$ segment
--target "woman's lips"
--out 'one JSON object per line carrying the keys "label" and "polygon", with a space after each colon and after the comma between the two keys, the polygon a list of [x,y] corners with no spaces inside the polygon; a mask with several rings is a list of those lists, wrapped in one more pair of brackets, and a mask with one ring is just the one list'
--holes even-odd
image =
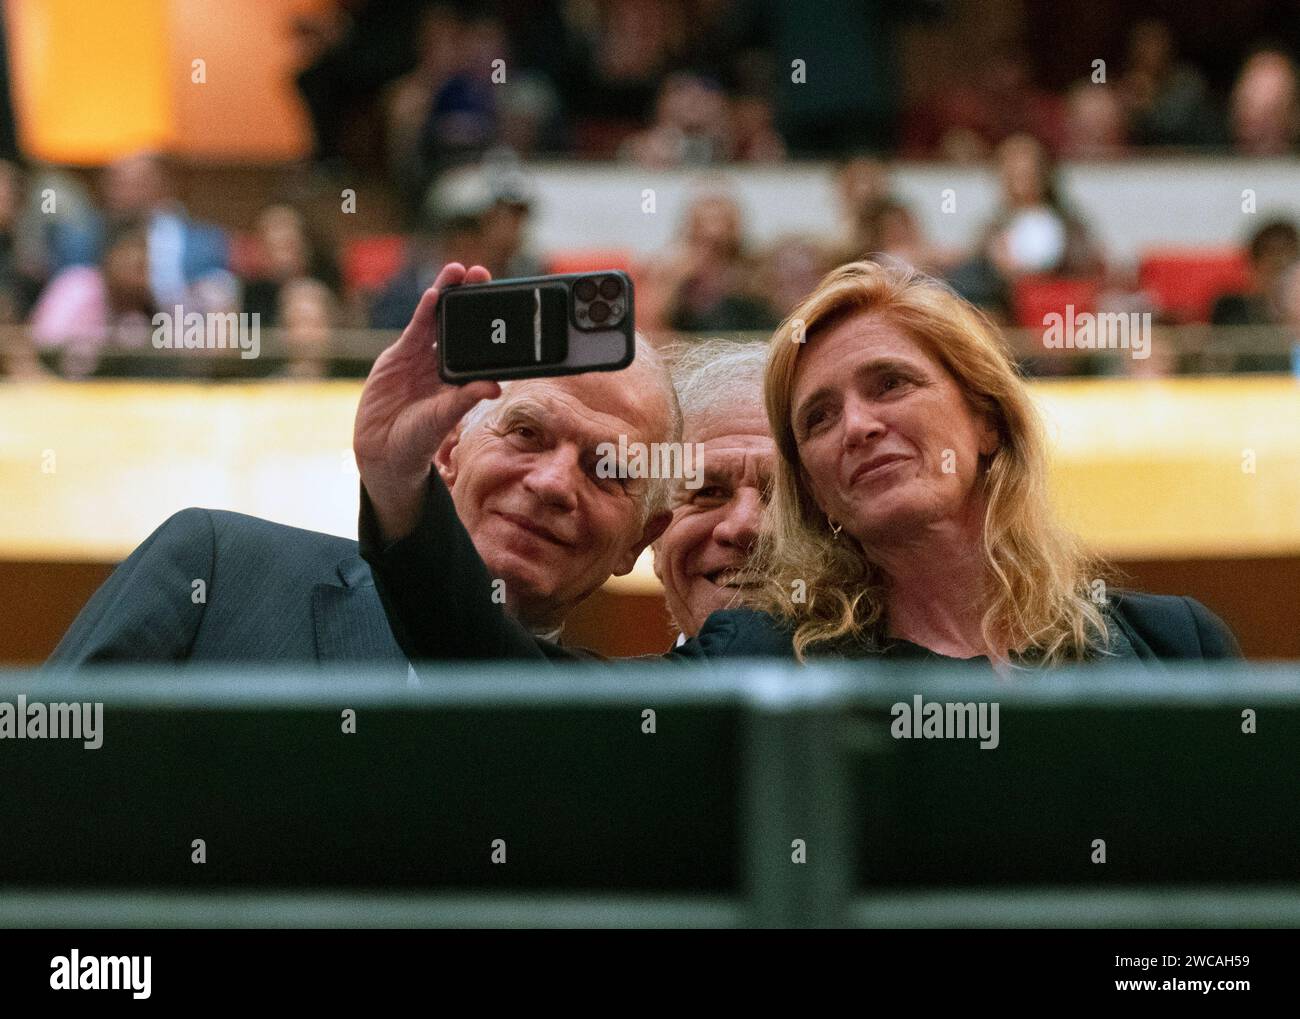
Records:
{"label": "woman's lips", "polygon": [[910,458],[900,455],[888,455],[871,459],[858,466],[850,476],[849,485],[851,487],[860,481],[865,479],[869,480],[882,475],[896,466],[905,462]]}

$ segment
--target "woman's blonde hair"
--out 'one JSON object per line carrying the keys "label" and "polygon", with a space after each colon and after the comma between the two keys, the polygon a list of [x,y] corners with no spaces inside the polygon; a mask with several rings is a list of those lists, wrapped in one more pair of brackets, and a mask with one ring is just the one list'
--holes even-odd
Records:
{"label": "woman's blonde hair", "polygon": [[758,606],[793,623],[795,656],[801,660],[816,645],[851,636],[878,647],[885,632],[886,577],[853,540],[835,536],[805,481],[791,419],[793,382],[798,357],[812,337],[852,315],[871,313],[893,324],[937,358],[958,383],[971,407],[995,424],[1000,444],[979,477],[986,501],[982,548],[993,588],[981,629],[989,648],[1008,648],[1045,664],[1084,659],[1107,644],[1107,623],[1088,595],[1102,564],[1057,524],[1048,500],[1046,442],[1039,416],[994,324],[940,281],[915,270],[862,261],[843,265],[829,273],[780,325],[771,339],[765,378],[766,409],[778,452],[772,496],[753,566],[763,579]]}

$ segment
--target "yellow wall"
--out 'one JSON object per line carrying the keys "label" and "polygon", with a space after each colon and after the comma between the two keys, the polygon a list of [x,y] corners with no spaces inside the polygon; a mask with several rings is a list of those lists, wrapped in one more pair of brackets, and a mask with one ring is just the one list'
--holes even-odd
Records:
{"label": "yellow wall", "polygon": [[[6,0],[14,101],[20,141],[28,155],[46,162],[95,165],[145,147],[196,158],[278,161],[300,158],[309,150],[309,127],[293,86],[288,17],[304,5],[297,0]],[[193,81],[195,59],[204,60],[203,83]]]}
{"label": "yellow wall", "polygon": [[[169,515],[187,506],[232,509],[297,526],[356,537],[357,476],[351,456],[351,429],[361,383],[168,384],[106,381],[7,383],[0,392],[0,560],[115,560],[123,557]],[[1077,381],[1046,382],[1032,386],[1054,442],[1053,491],[1070,526],[1107,557],[1133,559],[1300,555],[1300,383],[1279,378]],[[634,575],[615,584],[622,589],[653,590],[656,584],[645,563]],[[1255,471],[1242,471],[1248,451],[1253,451]]]}

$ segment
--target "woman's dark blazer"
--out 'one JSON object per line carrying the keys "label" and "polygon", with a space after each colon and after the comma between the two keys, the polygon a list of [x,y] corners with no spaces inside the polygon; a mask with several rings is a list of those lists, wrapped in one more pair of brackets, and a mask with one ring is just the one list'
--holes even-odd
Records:
{"label": "woman's dark blazer", "polygon": [[[1106,611],[1111,630],[1108,661],[1138,660],[1151,661],[1218,659],[1238,659],[1242,657],[1236,639],[1224,622],[1198,602],[1190,597],[1154,595],[1131,592],[1112,592]],[[765,613],[747,609],[717,611],[709,617],[699,635],[676,650],[676,657],[687,658],[793,656],[792,626]],[[845,639],[821,649],[815,656],[857,658],[877,656],[945,661],[945,657],[904,641],[896,641],[884,652],[867,647],[855,639]]]}

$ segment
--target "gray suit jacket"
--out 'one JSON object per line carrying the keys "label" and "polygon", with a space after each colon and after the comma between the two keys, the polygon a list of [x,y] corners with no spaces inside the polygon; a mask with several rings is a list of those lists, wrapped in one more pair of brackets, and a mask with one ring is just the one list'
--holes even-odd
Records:
{"label": "gray suit jacket", "polygon": [[389,627],[367,563],[358,556],[357,542],[230,512],[189,507],[166,520],[115,571],[87,603],[46,663],[48,667],[73,667],[100,662],[239,661],[265,663],[332,663],[358,661],[388,663],[405,674],[409,666]]}

